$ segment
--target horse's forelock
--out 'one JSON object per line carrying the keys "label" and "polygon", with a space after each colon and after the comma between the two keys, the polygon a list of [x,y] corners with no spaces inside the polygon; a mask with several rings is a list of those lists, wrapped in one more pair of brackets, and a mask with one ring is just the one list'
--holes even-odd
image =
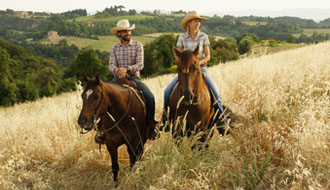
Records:
{"label": "horse's forelock", "polygon": [[95,87],[100,85],[98,81],[96,79],[92,79],[92,80],[87,81],[85,85],[84,91],[87,91],[89,89],[95,89]]}
{"label": "horse's forelock", "polygon": [[181,58],[180,56],[181,62],[182,72],[185,73],[189,73],[189,69],[190,67],[193,63],[193,56],[194,56],[192,51],[190,50],[186,50],[188,51],[184,51],[181,56]]}

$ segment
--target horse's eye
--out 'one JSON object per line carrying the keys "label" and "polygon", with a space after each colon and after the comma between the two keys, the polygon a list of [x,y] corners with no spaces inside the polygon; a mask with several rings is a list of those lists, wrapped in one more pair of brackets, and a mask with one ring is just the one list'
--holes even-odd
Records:
{"label": "horse's eye", "polygon": [[98,95],[94,95],[96,96],[93,98],[98,99]]}

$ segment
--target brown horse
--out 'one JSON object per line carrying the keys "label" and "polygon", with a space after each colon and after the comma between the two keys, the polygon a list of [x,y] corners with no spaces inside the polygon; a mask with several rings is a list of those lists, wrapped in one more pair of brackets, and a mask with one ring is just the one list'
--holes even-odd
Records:
{"label": "brown horse", "polygon": [[[205,78],[201,70],[198,57],[199,51],[199,47],[198,45],[194,51],[188,50],[182,51],[174,47],[173,47],[175,55],[179,58],[178,69],[178,83],[173,89],[169,102],[169,121],[173,123],[177,123],[172,130],[173,136],[175,139],[178,136],[183,136],[185,135],[190,136],[194,132],[204,132],[199,140],[200,142],[204,142],[207,138],[209,131],[211,123],[211,119],[214,113],[214,109],[211,106],[211,101],[209,91],[207,86],[205,82]],[[183,129],[182,120],[185,119],[186,123],[185,128],[185,132]],[[174,122],[179,121],[181,122]]]}
{"label": "brown horse", "polygon": [[95,128],[100,132],[105,133],[105,143],[111,157],[113,176],[115,183],[118,181],[117,177],[119,169],[118,158],[118,147],[124,144],[127,145],[127,149],[129,156],[131,169],[136,161],[140,159],[144,150],[144,145],[147,139],[147,131],[144,103],[132,89],[112,82],[103,82],[97,75],[95,79],[90,79],[84,74],[84,79],[85,81],[83,93],[82,92],[83,106],[78,121],[78,123],[82,129],[82,131],[89,131]]}

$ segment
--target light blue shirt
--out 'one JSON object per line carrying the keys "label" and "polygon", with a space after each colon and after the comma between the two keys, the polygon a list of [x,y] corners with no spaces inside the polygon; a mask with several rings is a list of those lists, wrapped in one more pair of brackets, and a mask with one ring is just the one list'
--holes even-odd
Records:
{"label": "light blue shirt", "polygon": [[189,49],[193,51],[197,46],[199,42],[199,51],[200,53],[199,58],[201,59],[205,57],[204,48],[205,47],[203,46],[210,45],[209,38],[208,40],[208,35],[204,33],[199,31],[196,36],[195,40],[192,40],[187,32],[179,36],[176,47],[184,50],[188,50]]}

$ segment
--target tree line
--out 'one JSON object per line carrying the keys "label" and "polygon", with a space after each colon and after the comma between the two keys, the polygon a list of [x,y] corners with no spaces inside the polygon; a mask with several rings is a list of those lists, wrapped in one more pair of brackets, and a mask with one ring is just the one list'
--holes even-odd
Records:
{"label": "tree line", "polygon": [[[234,38],[248,33],[252,33],[258,36],[262,40],[272,39],[282,41],[289,41],[293,39],[293,34],[302,33],[303,28],[319,28],[330,27],[330,18],[317,23],[312,20],[293,17],[278,17],[276,18],[251,16],[247,17],[237,17],[226,15],[221,17],[215,15],[208,18],[203,24],[201,29],[209,34],[230,38]],[[86,10],[80,9],[58,14],[50,14],[45,18],[34,17],[28,18],[21,18],[8,14],[0,14],[0,27],[17,33],[15,38],[23,41],[31,38],[35,40],[40,40],[51,30],[57,31],[61,36],[74,36],[86,38],[97,39],[97,36],[104,35],[109,35],[109,29],[115,26],[115,22],[98,21],[93,23],[87,22],[78,22],[74,19],[68,20],[70,18],[75,18],[79,16],[84,16],[87,14]],[[183,11],[172,12],[176,14],[170,15],[161,14],[156,10],[152,12],[142,12],[153,17],[147,17],[147,18],[133,21],[136,25],[136,30],[133,31],[133,35],[141,35],[150,33],[173,32],[182,32],[181,25],[181,20],[184,13]],[[97,13],[94,17],[103,18],[130,15],[140,15],[134,10],[125,11],[123,6],[114,6]],[[327,37],[323,35],[313,36],[307,36],[302,34],[296,38],[302,37],[295,42],[301,42],[308,43],[323,40],[327,40]],[[0,37],[6,37],[1,32]],[[255,22],[256,24],[249,24],[249,22]]]}

